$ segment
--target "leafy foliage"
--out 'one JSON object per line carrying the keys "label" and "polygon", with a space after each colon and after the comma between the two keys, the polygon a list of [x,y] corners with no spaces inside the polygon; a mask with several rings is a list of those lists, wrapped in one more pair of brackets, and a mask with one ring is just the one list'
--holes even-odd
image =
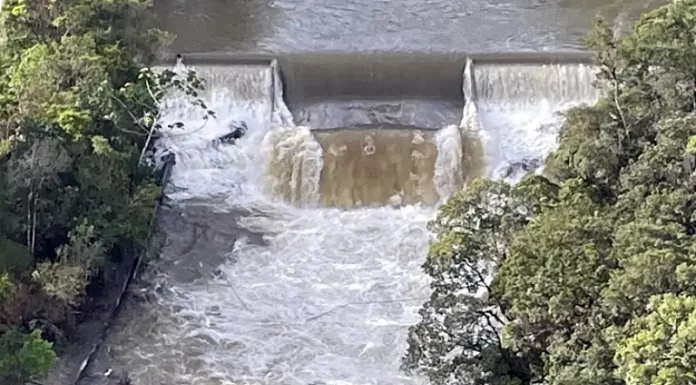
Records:
{"label": "leafy foliage", "polygon": [[617,371],[629,385],[649,384],[653,385],[690,384],[696,382],[696,373],[693,369],[696,365],[696,297],[684,295],[664,294],[653,298],[648,309],[649,313],[635,319],[627,326],[626,334],[617,344],[616,360],[618,367]]}
{"label": "leafy foliage", "polygon": [[42,339],[40,330],[36,330],[29,334],[23,334],[16,331],[7,332],[0,336],[0,379],[3,383],[16,384],[23,384],[30,380],[43,377],[47,374],[51,364],[56,356],[52,348],[52,344]]}
{"label": "leafy foliage", "polygon": [[35,325],[60,326],[69,329],[74,322],[75,309],[83,305],[89,287],[105,284],[110,265],[129,260],[121,255],[146,247],[151,230],[155,203],[159,194],[155,173],[144,162],[145,155],[163,129],[182,128],[181,122],[164,127],[160,123],[164,96],[177,91],[206,118],[214,115],[196,95],[203,85],[193,71],[177,75],[172,71],[157,72],[147,67],[160,47],[170,39],[163,31],[142,29],[149,23],[151,0],[4,0],[0,19],[0,346],[0,373],[6,373],[13,382],[36,379],[45,373],[53,357],[51,344],[43,340]]}
{"label": "leafy foliage", "polygon": [[424,270],[433,277],[433,294],[421,311],[422,321],[411,328],[404,367],[424,373],[436,384],[469,384],[628,385],[651,384],[676,385],[696,383],[696,321],[696,149],[696,35],[696,0],[677,0],[643,16],[630,35],[619,39],[603,20],[598,20],[588,39],[588,46],[595,51],[598,70],[597,86],[605,93],[595,105],[578,107],[567,111],[558,149],[547,158],[545,176],[531,176],[514,186],[480,180],[449,200],[432,226],[439,239],[432,246]]}
{"label": "leafy foliage", "polygon": [[498,308],[492,303],[476,297],[481,292],[488,294],[491,272],[498,267],[505,257],[500,251],[509,237],[503,223],[512,213],[513,208],[508,186],[486,181],[477,181],[468,190],[454,196],[443,208],[431,226],[439,235],[438,241],[433,244],[427,263],[424,267],[428,273],[437,278],[432,283],[433,294],[420,312],[423,322],[410,329],[410,351],[404,362],[405,368],[422,370],[434,381],[445,382],[451,375],[458,379],[466,378],[467,373],[475,371],[484,373],[494,369],[496,374],[501,374],[508,368],[496,368],[502,359],[488,359],[488,355],[501,354],[497,324],[501,322]]}
{"label": "leafy foliage", "polygon": [[10,296],[14,288],[12,283],[7,273],[4,274],[0,275],[0,300],[3,300]]}

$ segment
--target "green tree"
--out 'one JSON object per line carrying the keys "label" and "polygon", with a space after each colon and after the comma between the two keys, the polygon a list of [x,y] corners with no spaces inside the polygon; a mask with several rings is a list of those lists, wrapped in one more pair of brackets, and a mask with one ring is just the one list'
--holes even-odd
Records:
{"label": "green tree", "polygon": [[509,257],[501,268],[496,284],[496,292],[510,304],[510,313],[515,321],[506,325],[506,335],[512,337],[510,343],[515,350],[539,357],[534,362],[541,364],[540,358],[548,351],[555,352],[547,363],[533,368],[534,373],[541,378],[546,377],[550,383],[564,383],[571,378],[589,383],[602,383],[602,378],[580,378],[578,373],[569,374],[565,369],[557,368],[561,364],[572,363],[576,366],[582,362],[585,348],[593,342],[592,332],[598,320],[600,294],[615,263],[611,255],[612,216],[610,209],[594,202],[591,194],[577,185],[576,180],[569,180],[559,193],[558,202],[539,213],[515,238],[509,249]]}
{"label": "green tree", "polygon": [[[153,222],[154,206],[159,192],[154,171],[145,165],[144,156],[165,129],[182,128],[180,121],[163,128],[161,104],[170,93],[179,93],[206,117],[214,115],[196,95],[204,85],[192,71],[182,74],[166,71],[154,71],[148,67],[158,51],[170,38],[167,34],[155,29],[144,29],[151,19],[151,0],[4,0],[0,19],[0,291],[4,296],[0,304],[0,373],[7,372],[13,381],[38,378],[46,372],[52,353],[51,347],[34,328],[38,325],[69,328],[74,322],[75,308],[83,306],[87,286],[107,284],[104,273],[109,265],[130,260],[122,254],[139,252],[147,245]],[[55,339],[47,332],[46,339]]]}
{"label": "green tree", "polygon": [[5,333],[0,336],[0,379],[3,383],[14,384],[24,384],[29,381],[43,378],[47,374],[51,364],[56,356],[52,348],[52,344],[42,339],[40,331],[37,330],[29,334],[23,334],[13,330]]}
{"label": "green tree", "polygon": [[492,290],[495,275],[508,256],[509,243],[531,216],[543,206],[553,204],[556,188],[542,177],[532,177],[524,180],[513,190],[504,183],[481,180],[474,181],[468,189],[453,196],[441,209],[437,219],[429,226],[437,235],[437,241],[432,244],[424,270],[433,278],[431,298],[419,312],[423,320],[409,330],[409,349],[403,361],[404,369],[424,372],[435,384],[444,384],[453,379],[460,383],[478,383],[515,384],[530,381],[529,363],[510,350],[500,328],[508,322],[509,305]]}
{"label": "green tree", "polygon": [[632,320],[625,328],[623,337],[618,340],[616,353],[617,373],[628,385],[684,385],[696,383],[696,297],[684,295],[666,294],[650,299],[649,313]]}
{"label": "green tree", "polygon": [[[506,228],[506,236],[496,254],[489,249],[481,253],[481,245],[496,237],[484,227],[474,235],[458,236],[461,223],[507,223],[516,206],[487,205],[490,211],[476,209],[481,201],[461,199],[481,192],[481,181],[451,199],[439,215],[453,225],[434,227],[438,236],[424,269],[434,277],[432,299],[422,308],[422,321],[411,329],[407,359],[409,368],[424,372],[440,384],[454,378],[459,383],[537,383],[565,385],[694,384],[693,306],[696,295],[696,89],[696,0],[676,0],[642,17],[629,36],[617,37],[605,22],[599,19],[587,41],[594,52],[603,96],[595,105],[577,107],[566,112],[558,149],[547,158],[545,175],[551,183],[538,177],[506,189],[506,197],[520,196],[527,217]],[[502,255],[496,264],[485,264],[491,287],[478,296],[471,293],[481,279],[450,261],[489,261],[490,255]],[[500,324],[488,329],[460,326],[484,324],[481,312],[491,309],[502,315]],[[475,339],[479,336],[487,337],[484,344]],[[524,370],[508,370],[523,364]]]}

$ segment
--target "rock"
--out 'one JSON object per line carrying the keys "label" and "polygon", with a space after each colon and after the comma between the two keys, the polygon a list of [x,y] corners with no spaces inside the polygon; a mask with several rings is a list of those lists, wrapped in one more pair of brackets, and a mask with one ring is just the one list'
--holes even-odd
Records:
{"label": "rock", "polygon": [[176,154],[168,151],[166,151],[165,154],[160,157],[161,164],[163,165],[162,167],[167,164],[169,164],[173,167],[176,163]]}
{"label": "rock", "polygon": [[176,154],[167,149],[160,149],[155,147],[146,151],[145,156],[145,161],[147,165],[154,168],[159,172],[167,163],[171,163],[172,167],[176,162]]}
{"label": "rock", "polygon": [[209,307],[205,310],[205,314],[209,316],[220,316],[221,314],[220,306],[214,305]]}
{"label": "rock", "polygon": [[413,138],[411,143],[415,145],[419,145],[424,143],[425,141],[422,131],[418,130],[416,130],[413,134]]}
{"label": "rock", "polygon": [[28,326],[31,331],[39,329],[42,333],[42,336],[48,340],[57,344],[63,344],[66,340],[63,331],[56,326],[43,319],[34,319],[28,322]]}
{"label": "rock", "polygon": [[158,178],[161,178],[166,165],[174,166],[176,163],[176,154],[166,149],[153,148],[153,149],[147,151],[145,159],[147,165],[155,169]]}
{"label": "rock", "polygon": [[397,194],[396,194],[389,198],[389,205],[395,208],[398,208],[403,206],[403,196],[401,193]]}
{"label": "rock", "polygon": [[213,147],[218,148],[220,144],[234,144],[238,138],[239,139],[245,135],[248,129],[246,123],[243,121],[231,121],[228,125],[230,132],[217,138],[213,140]]}
{"label": "rock", "polygon": [[528,159],[524,160],[521,162],[519,162],[519,164],[523,171],[530,172],[537,170],[540,167],[542,166],[542,160],[539,158],[534,158],[532,159]]}
{"label": "rock", "polygon": [[525,159],[518,161],[512,162],[500,172],[502,178],[508,178],[520,172],[528,173],[534,171],[539,168],[542,164],[541,159],[537,158],[533,158],[529,159]]}

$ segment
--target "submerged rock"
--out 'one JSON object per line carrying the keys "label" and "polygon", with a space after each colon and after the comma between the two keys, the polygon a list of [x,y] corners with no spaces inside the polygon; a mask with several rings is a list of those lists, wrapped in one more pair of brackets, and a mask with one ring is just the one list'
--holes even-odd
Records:
{"label": "submerged rock", "polygon": [[395,208],[399,208],[403,206],[403,193],[399,193],[394,195],[389,198],[389,205]]}
{"label": "submerged rock", "polygon": [[248,129],[246,123],[243,121],[231,121],[228,125],[230,132],[215,139],[214,139],[212,143],[214,148],[218,148],[222,144],[234,144],[238,138],[239,139],[245,135]]}
{"label": "submerged rock", "polygon": [[163,166],[167,164],[174,165],[176,164],[176,154],[171,152],[166,151],[160,158],[160,161]]}
{"label": "submerged rock", "polygon": [[161,172],[165,167],[168,164],[173,167],[176,163],[176,154],[165,148],[161,149],[156,147],[148,150],[145,154],[145,161],[148,166],[154,168],[157,172]]}

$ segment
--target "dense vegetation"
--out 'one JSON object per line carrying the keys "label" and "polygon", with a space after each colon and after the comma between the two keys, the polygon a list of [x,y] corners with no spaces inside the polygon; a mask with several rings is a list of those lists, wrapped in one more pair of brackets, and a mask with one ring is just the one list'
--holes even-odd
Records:
{"label": "dense vegetation", "polygon": [[599,19],[588,40],[601,72],[597,83],[606,91],[598,104],[568,110],[557,150],[547,158],[545,176],[530,176],[517,185],[480,180],[455,196],[443,208],[432,226],[438,235],[424,268],[433,279],[431,299],[421,308],[422,321],[410,329],[408,350],[403,367],[423,372],[436,384],[455,384],[676,385],[696,383],[696,155],[696,0],[677,0],[642,17],[629,36],[618,37]]}
{"label": "dense vegetation", "polygon": [[146,247],[158,190],[153,170],[144,165],[144,154],[160,131],[159,105],[165,92],[177,91],[194,98],[199,83],[191,72],[186,78],[177,77],[170,71],[155,73],[147,67],[159,47],[168,41],[165,33],[147,28],[150,0],[4,0],[0,21],[0,383],[21,384],[45,375],[55,355],[54,348],[65,339],[84,316],[85,309],[108,287],[116,267]]}

